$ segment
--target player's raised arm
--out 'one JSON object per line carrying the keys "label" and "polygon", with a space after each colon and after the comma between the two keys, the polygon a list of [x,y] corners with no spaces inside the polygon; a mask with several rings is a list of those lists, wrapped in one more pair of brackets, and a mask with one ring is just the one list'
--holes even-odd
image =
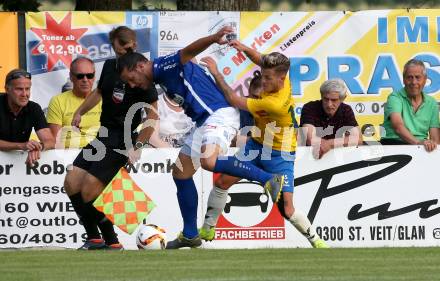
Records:
{"label": "player's raised arm", "polygon": [[241,52],[243,52],[247,55],[246,56],[250,58],[252,62],[253,62],[259,66],[261,66],[262,62],[262,54],[260,53],[256,50],[245,45],[239,41],[237,40],[233,40],[229,42],[229,45],[234,48],[238,51]]}
{"label": "player's raised arm", "polygon": [[202,52],[214,43],[218,43],[218,44],[222,45],[227,43],[227,40],[223,37],[227,34],[234,32],[231,26],[226,26],[222,28],[216,33],[205,37],[200,38],[184,48],[180,51],[180,55],[181,63],[184,64],[186,63],[196,56]]}
{"label": "player's raised arm", "polygon": [[244,110],[248,110],[247,105],[247,99],[244,97],[236,95],[230,87],[225,81],[223,76],[218,70],[215,60],[210,57],[205,57],[201,59],[202,65],[206,66],[215,79],[217,85],[221,90],[229,104],[237,108]]}

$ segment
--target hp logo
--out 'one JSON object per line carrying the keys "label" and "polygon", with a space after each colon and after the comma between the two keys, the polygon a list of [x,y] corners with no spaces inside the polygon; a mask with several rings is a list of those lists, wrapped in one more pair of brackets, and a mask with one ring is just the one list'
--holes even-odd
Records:
{"label": "hp logo", "polygon": [[150,15],[133,15],[132,20],[132,25],[137,28],[151,28],[152,20]]}

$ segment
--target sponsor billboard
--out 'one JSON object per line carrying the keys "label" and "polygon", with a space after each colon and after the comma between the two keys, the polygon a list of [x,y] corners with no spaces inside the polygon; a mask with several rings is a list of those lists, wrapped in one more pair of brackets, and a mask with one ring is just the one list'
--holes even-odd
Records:
{"label": "sponsor billboard", "polygon": [[148,58],[157,57],[157,43],[158,13],[142,12],[70,12],[48,12],[26,13],[26,53],[28,70],[33,76],[32,94],[31,99],[38,102],[45,110],[51,97],[60,93],[63,85],[69,81],[69,68],[72,60],[79,56],[87,56],[95,62],[96,74],[95,84],[99,79],[104,60],[114,58],[115,54],[108,39],[108,33],[117,26],[125,25],[135,30],[137,36],[138,46],[137,50]]}
{"label": "sponsor billboard", "polygon": [[[440,61],[439,53],[440,49],[439,22],[438,10],[381,10],[352,12],[346,11],[322,12],[242,12],[240,22],[240,37],[242,42],[260,52],[265,53],[276,51],[285,54],[291,60],[290,75],[291,86],[296,105],[295,113],[299,116],[304,103],[320,99],[319,87],[326,79],[337,78],[343,79],[348,88],[348,96],[345,101],[352,107],[363,131],[374,140],[379,137],[379,126],[383,121],[384,103],[391,92],[402,88],[402,72],[405,62],[414,57],[423,61],[427,68],[428,81],[423,91],[439,100],[440,89],[440,74],[438,68]],[[231,49],[219,62],[219,66],[229,83],[237,93],[246,95],[251,76],[256,67],[244,54]]]}
{"label": "sponsor billboard", "polygon": [[11,70],[19,67],[18,39],[18,29],[17,14],[10,12],[0,12],[0,32],[2,39],[2,44],[0,44],[0,92],[4,92],[5,78],[7,73]]}
{"label": "sponsor billboard", "polygon": [[[182,48],[197,39],[214,33],[226,24],[236,29],[239,40],[262,53],[278,51],[290,58],[291,64],[289,76],[296,105],[295,112],[298,119],[305,102],[320,99],[319,86],[328,78],[339,78],[344,80],[348,88],[348,96],[345,100],[353,109],[367,140],[379,139],[379,126],[383,121],[383,111],[388,94],[402,87],[402,72],[405,62],[414,57],[426,63],[428,79],[424,91],[439,100],[440,82],[439,64],[440,40],[438,10],[409,9],[397,10],[351,11],[284,12],[197,12],[175,11],[151,12],[43,12],[26,14],[26,38],[28,70],[36,76],[32,91],[32,99],[39,102],[45,109],[51,96],[59,93],[68,76],[68,67],[73,58],[79,55],[88,55],[96,62],[98,77],[104,60],[115,55],[108,41],[108,32],[117,25],[127,25],[136,30],[139,42],[139,51],[151,58],[170,53]],[[210,56],[215,58],[226,80],[237,93],[246,96],[253,70],[257,68],[244,54],[224,45],[214,44],[197,57]]]}
{"label": "sponsor billboard", "polygon": [[[321,237],[332,247],[383,247],[440,246],[439,204],[438,200],[440,193],[436,185],[436,164],[440,159],[440,151],[428,153],[420,146],[365,146],[357,148],[343,148],[330,151],[320,160],[313,159],[309,148],[301,147],[297,152],[295,190],[294,197],[295,207],[307,214]],[[43,153],[37,165],[31,167],[24,165],[26,154],[18,152],[0,152],[0,175],[2,179],[0,186],[0,248],[42,247],[46,246],[72,248],[79,247],[85,238],[84,230],[63,188],[64,176],[79,150],[54,150]],[[284,220],[259,184],[243,181],[231,187],[228,200],[216,228],[216,239],[212,242],[203,244],[203,248],[310,247],[309,243],[289,222]],[[153,201],[156,206],[145,221],[166,228],[168,239],[174,239],[182,229],[182,220],[176,196],[176,188],[171,175],[171,166],[178,154],[178,149],[144,149],[140,161],[127,167],[133,179]],[[213,184],[213,174],[199,169],[194,178],[198,193],[198,227],[202,225],[208,197]],[[136,249],[135,238],[136,232],[130,235],[118,230],[119,238],[126,249]]]}

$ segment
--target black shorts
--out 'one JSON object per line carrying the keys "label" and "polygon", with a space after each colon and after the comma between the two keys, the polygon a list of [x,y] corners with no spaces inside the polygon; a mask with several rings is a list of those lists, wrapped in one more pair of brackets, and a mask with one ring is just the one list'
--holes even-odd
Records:
{"label": "black shorts", "polygon": [[[93,140],[83,148],[74,161],[73,165],[86,171],[97,178],[106,186],[113,178],[120,169],[122,167],[126,165],[128,158],[123,152],[117,152],[117,150],[124,150],[125,148],[123,134],[117,131],[116,132],[108,131],[108,137],[98,137]],[[136,138],[132,135],[132,143]]]}

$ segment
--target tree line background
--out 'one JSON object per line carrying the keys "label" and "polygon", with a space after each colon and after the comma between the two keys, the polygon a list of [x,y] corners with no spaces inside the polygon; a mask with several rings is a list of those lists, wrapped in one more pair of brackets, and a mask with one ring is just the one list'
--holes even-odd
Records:
{"label": "tree line background", "polygon": [[0,0],[0,10],[7,11],[34,11],[57,10],[84,10],[88,11],[97,10],[103,11],[107,10],[192,10],[196,11],[209,10],[238,11],[294,11],[299,10],[303,11],[314,10],[350,10],[352,11],[370,9],[382,9],[386,8],[390,9],[407,8],[440,8],[440,0],[336,0],[306,0],[302,1],[274,0],[198,0],[152,0],[148,1],[142,0]]}

